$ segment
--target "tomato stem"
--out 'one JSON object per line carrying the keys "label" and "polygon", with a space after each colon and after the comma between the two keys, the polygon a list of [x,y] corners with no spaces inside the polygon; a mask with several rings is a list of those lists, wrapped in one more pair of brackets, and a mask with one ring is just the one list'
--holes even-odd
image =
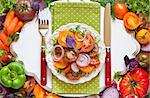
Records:
{"label": "tomato stem", "polygon": [[132,80],[131,82],[131,86],[134,87],[138,84],[136,82]]}

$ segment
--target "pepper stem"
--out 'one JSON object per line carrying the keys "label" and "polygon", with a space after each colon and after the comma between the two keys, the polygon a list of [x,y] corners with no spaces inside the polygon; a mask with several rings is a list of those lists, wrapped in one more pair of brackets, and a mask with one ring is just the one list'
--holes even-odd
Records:
{"label": "pepper stem", "polygon": [[13,71],[14,72],[10,72],[8,75],[11,80],[14,80],[16,78],[17,74],[17,73]]}

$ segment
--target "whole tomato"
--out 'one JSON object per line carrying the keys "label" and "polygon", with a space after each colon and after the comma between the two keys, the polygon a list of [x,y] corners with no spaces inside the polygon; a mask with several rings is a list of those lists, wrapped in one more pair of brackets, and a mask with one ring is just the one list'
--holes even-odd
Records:
{"label": "whole tomato", "polygon": [[116,2],[113,8],[113,11],[115,15],[118,19],[123,19],[124,15],[128,12],[128,8],[126,6],[123,2]]}
{"label": "whole tomato", "polygon": [[126,97],[131,95],[135,95],[139,98],[144,98],[146,96],[149,84],[148,75],[148,73],[142,69],[141,68],[137,68],[132,71],[126,74],[121,81],[119,85],[120,91],[123,98],[127,98]]}

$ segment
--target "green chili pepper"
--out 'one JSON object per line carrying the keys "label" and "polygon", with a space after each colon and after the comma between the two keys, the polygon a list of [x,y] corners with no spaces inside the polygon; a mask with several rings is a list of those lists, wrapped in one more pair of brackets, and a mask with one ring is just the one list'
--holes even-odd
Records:
{"label": "green chili pepper", "polygon": [[10,63],[6,66],[1,69],[0,72],[0,83],[6,87],[9,87],[14,89],[18,89],[23,86],[26,80],[25,72],[22,64],[17,62],[12,62]]}

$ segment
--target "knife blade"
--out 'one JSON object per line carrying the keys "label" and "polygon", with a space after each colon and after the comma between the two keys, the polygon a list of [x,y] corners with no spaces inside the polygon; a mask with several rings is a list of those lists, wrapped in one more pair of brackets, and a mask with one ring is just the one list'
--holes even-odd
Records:
{"label": "knife blade", "polygon": [[105,8],[104,17],[104,42],[106,46],[106,52],[105,67],[105,86],[108,87],[111,85],[111,53],[110,49],[111,43],[111,10],[110,3],[107,3]]}

